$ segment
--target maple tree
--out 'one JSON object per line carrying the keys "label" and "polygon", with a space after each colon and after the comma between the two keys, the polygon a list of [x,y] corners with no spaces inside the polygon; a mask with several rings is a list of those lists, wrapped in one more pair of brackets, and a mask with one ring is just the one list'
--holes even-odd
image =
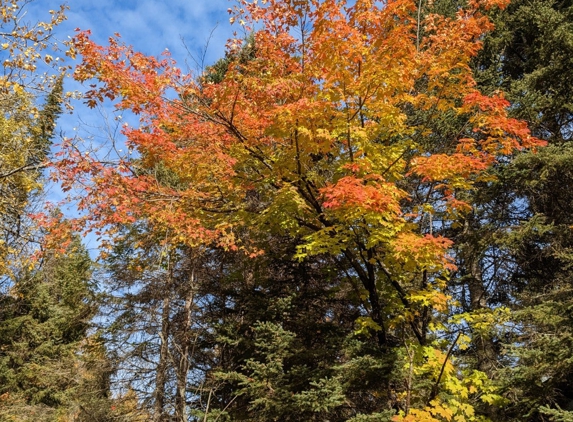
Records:
{"label": "maple tree", "polygon": [[[364,312],[356,321],[356,334],[372,337],[383,352],[399,348],[406,353],[403,385],[392,400],[399,412],[395,420],[474,420],[473,395],[490,402],[497,400],[480,371],[461,375],[452,357],[453,348],[463,348],[468,340],[462,333],[464,324],[483,323],[480,316],[465,315],[454,330],[445,320],[451,298],[446,292],[448,273],[455,267],[447,253],[453,242],[438,234],[442,228],[455,225],[471,205],[464,199],[477,181],[487,181],[484,169],[519,150],[544,145],[531,135],[525,123],[509,117],[503,94],[483,95],[476,87],[469,64],[480,48],[482,36],[493,27],[482,10],[505,6],[505,1],[470,1],[451,16],[434,14],[409,0],[338,2],[327,0],[241,2],[230,10],[231,19],[253,33],[248,56],[237,54],[243,47],[242,40],[232,40],[222,75],[185,76],[169,57],[158,59],[137,53],[114,36],[107,47],[97,46],[85,31],[77,34],[72,47],[83,59],[74,74],[77,81],[97,81],[86,94],[87,105],[95,106],[107,99],[115,101],[116,108],[139,115],[139,127],[123,126],[128,152],[111,165],[65,141],[56,171],[66,190],[81,185],[83,192],[79,205],[87,213],[82,222],[113,240],[121,237],[121,226],[143,220],[151,230],[161,234],[165,245],[210,245],[256,256],[265,252],[263,239],[269,234],[298,238],[297,260],[326,254],[345,269],[349,283],[357,288]],[[460,122],[455,131],[447,131],[435,122],[449,120]],[[413,386],[423,378],[434,379],[430,385]]]}

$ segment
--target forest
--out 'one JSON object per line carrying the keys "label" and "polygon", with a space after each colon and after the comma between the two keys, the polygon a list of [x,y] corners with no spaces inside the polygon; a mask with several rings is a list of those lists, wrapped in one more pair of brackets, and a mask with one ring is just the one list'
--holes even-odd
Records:
{"label": "forest", "polygon": [[[145,55],[115,33],[104,46],[95,42],[88,27],[79,29],[64,42],[55,44],[54,30],[66,20],[69,6],[45,12],[50,19],[32,24],[22,19],[31,0],[1,1],[0,150],[0,422],[228,422],[232,421],[289,422],[573,422],[573,144],[573,1],[565,0],[232,0],[228,11],[230,23],[241,34],[229,40],[225,55],[199,72],[189,73],[168,54]],[[112,140],[97,145],[57,129],[79,101],[94,110],[107,106],[125,116]],[[57,186],[65,194],[55,202],[44,192],[47,185]],[[98,254],[88,252],[84,239],[97,236]],[[65,90],[73,82],[83,87],[81,92]]]}

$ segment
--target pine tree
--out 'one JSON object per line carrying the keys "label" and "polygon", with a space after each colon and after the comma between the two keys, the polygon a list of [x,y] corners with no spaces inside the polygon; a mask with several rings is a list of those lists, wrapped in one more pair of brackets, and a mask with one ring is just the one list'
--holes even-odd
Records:
{"label": "pine tree", "polygon": [[487,93],[504,90],[512,104],[511,112],[515,116],[527,120],[534,133],[554,145],[536,153],[523,153],[514,160],[503,162],[491,170],[492,180],[482,184],[470,201],[474,206],[455,235],[458,270],[451,281],[465,310],[487,313],[489,309],[505,306],[513,311],[511,317],[499,321],[485,330],[473,329],[473,345],[463,354],[467,362],[498,379],[508,400],[502,411],[487,410],[494,420],[521,421],[567,420],[571,406],[571,367],[569,363],[571,322],[567,310],[570,306],[570,250],[572,243],[568,210],[573,204],[570,194],[573,183],[570,173],[570,151],[573,93],[568,82],[573,52],[572,3],[567,1],[543,1],[515,0],[506,9],[492,14],[496,29],[484,39],[484,48],[474,62],[474,71],[481,89]]}
{"label": "pine tree", "polygon": [[91,319],[95,314],[94,294],[91,276],[91,260],[77,238],[69,247],[65,256],[47,256],[41,267],[19,273],[10,291],[0,298],[0,396],[2,401],[0,413],[0,420],[54,421],[72,411],[75,392],[80,382],[79,372],[81,348],[87,337]]}

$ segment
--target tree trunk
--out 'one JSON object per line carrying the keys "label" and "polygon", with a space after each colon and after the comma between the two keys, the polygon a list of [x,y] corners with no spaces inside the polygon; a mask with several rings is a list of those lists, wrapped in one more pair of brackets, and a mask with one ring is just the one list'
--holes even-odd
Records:
{"label": "tree trunk", "polygon": [[169,348],[168,340],[170,325],[170,310],[171,306],[170,291],[170,281],[168,284],[169,290],[166,297],[163,299],[162,316],[161,321],[160,342],[159,361],[157,367],[155,386],[155,391],[154,393],[155,399],[154,413],[156,422],[162,422],[167,420],[165,413],[165,404],[166,396],[165,391],[167,379],[168,357],[169,353],[168,346]]}
{"label": "tree trunk", "polygon": [[191,339],[190,337],[192,325],[192,311],[194,299],[195,285],[195,273],[193,269],[191,273],[190,287],[185,299],[184,312],[185,318],[184,323],[181,329],[180,337],[180,355],[177,376],[176,409],[176,420],[182,422],[186,422],[186,392],[187,380],[189,369],[189,362],[191,351]]}
{"label": "tree trunk", "polygon": [[[470,239],[466,246],[467,250],[464,257],[467,264],[467,285],[469,293],[469,304],[471,312],[477,312],[488,308],[487,301],[487,293],[482,274],[482,269],[480,261],[482,250],[476,237],[480,237],[479,230],[475,233],[469,233]],[[495,368],[495,364],[497,356],[493,339],[487,334],[474,333],[473,338],[476,351],[477,369],[485,373],[491,377]],[[465,232],[474,231],[477,224],[473,222],[474,216],[470,215],[466,223]]]}

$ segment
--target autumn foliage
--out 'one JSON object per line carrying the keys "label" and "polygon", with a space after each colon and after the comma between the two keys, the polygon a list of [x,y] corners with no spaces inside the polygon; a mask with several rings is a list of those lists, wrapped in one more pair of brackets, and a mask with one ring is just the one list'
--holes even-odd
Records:
{"label": "autumn foliage", "polygon": [[[463,347],[464,338],[453,336],[437,342],[433,333],[446,330],[444,317],[451,300],[445,290],[448,274],[454,267],[448,251],[452,243],[439,231],[454,224],[470,206],[465,199],[477,181],[487,181],[483,170],[520,149],[541,147],[543,143],[530,135],[525,123],[508,117],[508,103],[501,92],[490,97],[478,92],[468,63],[479,52],[482,36],[493,28],[483,10],[506,5],[504,0],[474,0],[449,17],[423,10],[412,0],[337,2],[333,0],[241,1],[230,10],[231,20],[253,34],[252,38],[230,40],[225,73],[216,81],[210,68],[201,75],[184,75],[169,57],[158,59],[137,53],[115,36],[106,47],[93,43],[89,31],[77,33],[73,49],[83,60],[74,73],[75,79],[91,84],[85,100],[92,107],[110,99],[118,110],[138,115],[139,126],[123,126],[127,152],[112,163],[83,152],[69,141],[64,145],[56,171],[66,189],[84,189],[79,205],[86,213],[85,224],[112,239],[121,225],[141,220],[160,233],[165,242],[190,246],[209,245],[256,255],[264,252],[264,237],[274,233],[300,239],[296,259],[325,254],[346,265],[360,283],[366,314],[356,331],[374,336],[380,348],[407,347],[410,377],[396,397],[401,410],[396,420],[427,421],[474,420],[474,411],[468,400],[478,393],[482,400],[496,400],[478,371],[463,376],[451,358],[452,348]],[[411,392],[412,378],[428,376],[436,381],[428,390]],[[455,130],[438,125],[436,121],[457,121]]]}

